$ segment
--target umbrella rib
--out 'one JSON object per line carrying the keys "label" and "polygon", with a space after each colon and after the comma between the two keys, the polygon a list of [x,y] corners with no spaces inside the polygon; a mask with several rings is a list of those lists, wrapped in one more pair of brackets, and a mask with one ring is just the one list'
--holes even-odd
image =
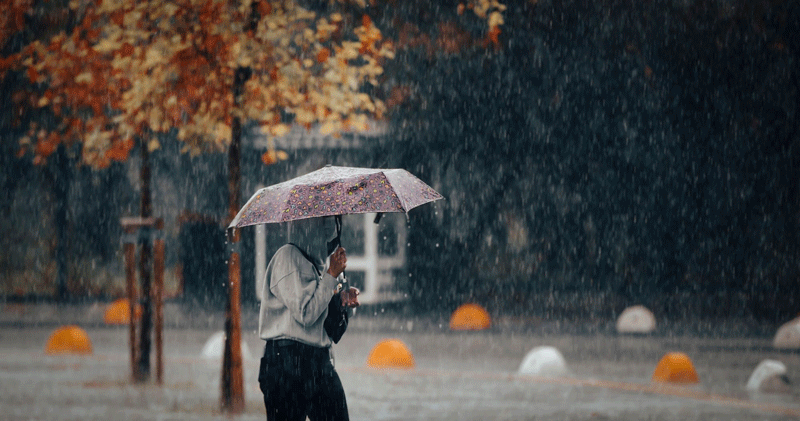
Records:
{"label": "umbrella rib", "polygon": [[[409,180],[411,180],[417,185],[423,189],[429,189],[434,194],[432,199],[419,200],[416,195],[412,194],[415,192],[406,191],[402,194],[397,192],[398,199],[400,200],[406,212],[406,213],[412,209],[425,203],[441,199],[443,197],[412,174],[405,170],[401,169],[392,169],[390,170],[384,170],[384,174],[388,181],[391,183],[401,182],[400,179],[403,175]],[[403,197],[407,194],[410,197]]]}

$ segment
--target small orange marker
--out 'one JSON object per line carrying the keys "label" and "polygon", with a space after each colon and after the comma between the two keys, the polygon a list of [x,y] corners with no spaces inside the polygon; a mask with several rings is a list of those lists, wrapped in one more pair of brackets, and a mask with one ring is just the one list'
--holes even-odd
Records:
{"label": "small orange marker", "polygon": [[71,325],[56,329],[51,335],[45,347],[45,354],[83,354],[87,355],[92,354],[93,351],[91,342],[86,332],[78,326]]}
{"label": "small orange marker", "polygon": [[699,381],[696,371],[690,359],[686,354],[679,352],[672,352],[665,354],[657,365],[653,374],[652,380],[665,383],[698,383]]}
{"label": "small orange marker", "polygon": [[491,318],[484,308],[477,304],[463,304],[455,310],[451,316],[450,323],[450,328],[453,330],[479,330],[488,329],[491,325]]}
{"label": "small orange marker", "polygon": [[397,339],[387,339],[379,342],[372,350],[367,360],[367,366],[374,368],[411,368],[415,367],[415,362],[412,354],[403,342]]}
{"label": "small orange marker", "polygon": [[[130,322],[130,307],[128,299],[122,298],[115,301],[108,306],[104,314],[104,323],[112,325],[128,325]],[[135,317],[141,317],[142,311],[141,306],[137,305],[135,307]]]}

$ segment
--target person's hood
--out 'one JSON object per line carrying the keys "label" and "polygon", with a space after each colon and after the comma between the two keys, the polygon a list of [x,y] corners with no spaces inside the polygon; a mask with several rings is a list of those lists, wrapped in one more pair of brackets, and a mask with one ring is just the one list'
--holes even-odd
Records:
{"label": "person's hood", "polygon": [[300,248],[308,255],[316,260],[316,265],[323,266],[328,256],[327,250],[328,242],[336,237],[336,232],[335,219],[332,217],[316,217],[300,220],[292,221],[288,223],[288,238],[289,242],[296,245]]}

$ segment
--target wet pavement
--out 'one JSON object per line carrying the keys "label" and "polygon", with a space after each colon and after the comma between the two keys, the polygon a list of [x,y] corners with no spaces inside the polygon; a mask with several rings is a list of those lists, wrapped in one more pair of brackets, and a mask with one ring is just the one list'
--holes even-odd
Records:
{"label": "wet pavement", "polygon": [[[334,349],[337,368],[345,388],[352,420],[765,420],[800,419],[800,352],[775,350],[765,335],[706,336],[675,333],[645,336],[619,336],[609,332],[579,333],[545,329],[523,329],[499,320],[491,330],[475,332],[453,332],[440,320],[413,319],[362,312],[352,320],[351,329]],[[214,325],[219,315],[203,316],[210,326],[172,324],[164,331],[164,385],[131,383],[126,328],[99,324],[91,307],[50,308],[5,304],[0,310],[0,420],[144,420],[263,419],[263,405],[256,381],[260,343],[247,313],[243,328],[246,410],[242,415],[228,416],[219,412],[221,359],[200,356],[204,344],[218,330]],[[59,322],[82,325],[90,337],[95,352],[88,356],[51,356],[44,353],[45,343]],[[554,378],[517,375],[516,371],[527,352],[540,345],[554,346],[564,355],[570,375]],[[748,393],[744,387],[755,366],[765,358],[783,361],[795,386],[787,393]],[[701,383],[689,386],[662,385],[650,380],[659,358],[671,351],[685,352],[693,362]],[[366,367],[367,356],[378,341],[389,338],[400,339],[412,352],[417,366],[412,369],[380,370]]]}

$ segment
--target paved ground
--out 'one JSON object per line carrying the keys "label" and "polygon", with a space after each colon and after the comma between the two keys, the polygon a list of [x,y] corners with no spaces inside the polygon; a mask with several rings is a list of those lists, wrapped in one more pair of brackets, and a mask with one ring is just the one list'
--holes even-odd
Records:
{"label": "paved ground", "polygon": [[[711,337],[675,334],[633,337],[602,333],[567,333],[552,329],[519,329],[506,324],[488,331],[464,333],[451,332],[437,320],[413,320],[363,311],[354,319],[349,332],[335,350],[338,370],[346,389],[352,420],[761,420],[800,419],[800,390],[777,394],[748,394],[743,386],[759,361],[769,358],[783,361],[796,385],[800,378],[800,353],[772,350],[769,337],[759,336]],[[99,310],[90,306],[62,308],[16,304],[0,307],[0,420],[132,420],[263,419],[263,406],[256,380],[260,342],[249,322],[242,333],[250,356],[245,358],[246,413],[231,418],[219,413],[220,359],[200,357],[202,346],[216,331],[217,314],[205,316],[208,326],[173,323],[165,332],[165,385],[133,385],[129,380],[126,328],[92,323]],[[57,322],[83,324],[95,348],[92,356],[47,356],[42,350]],[[649,381],[658,360],[668,351],[682,351],[691,357],[701,381],[697,385],[682,387],[657,385]],[[554,346],[563,353],[572,374],[558,378],[527,377],[515,374],[526,352],[539,345]],[[378,370],[367,368],[365,362],[373,346],[386,337],[402,340],[414,354],[416,368],[409,370]]]}

